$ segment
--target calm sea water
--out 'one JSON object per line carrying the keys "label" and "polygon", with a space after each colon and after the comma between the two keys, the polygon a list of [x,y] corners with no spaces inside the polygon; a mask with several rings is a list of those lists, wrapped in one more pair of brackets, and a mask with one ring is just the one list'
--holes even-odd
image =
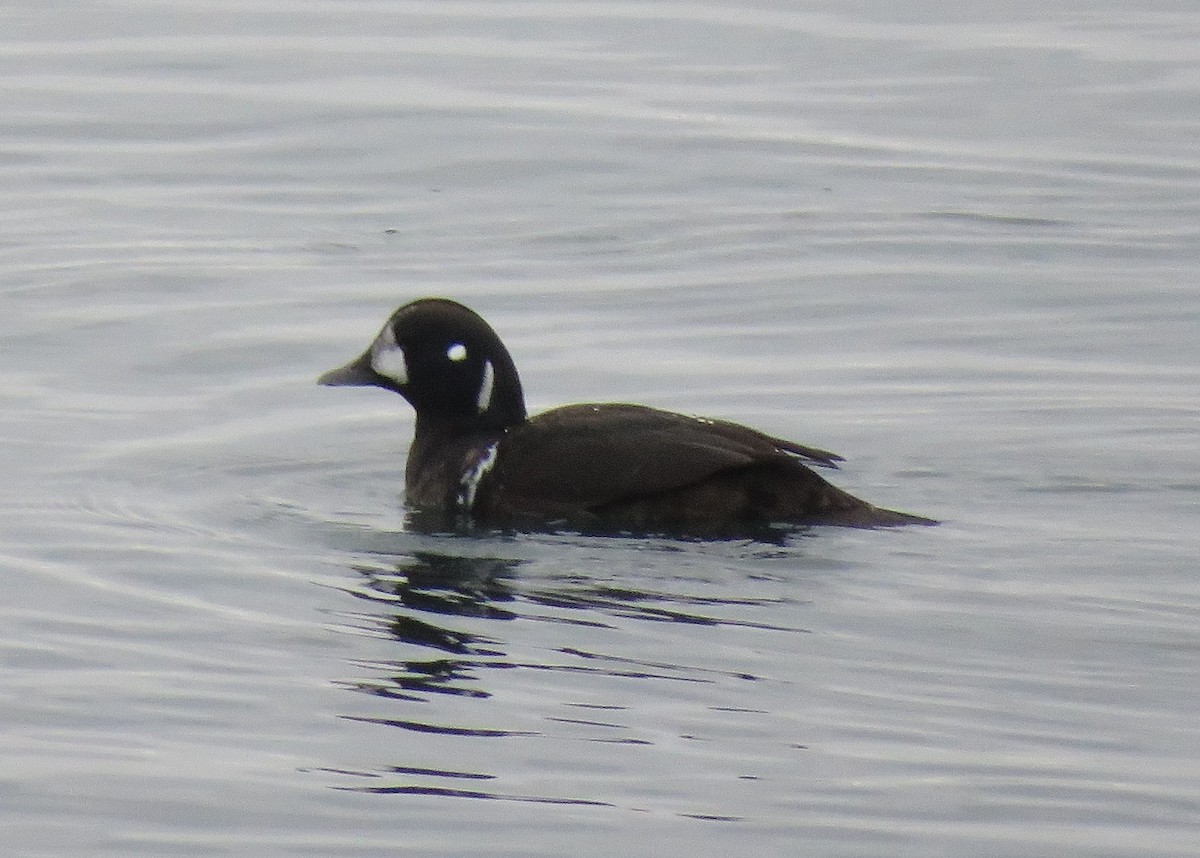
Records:
{"label": "calm sea water", "polygon": [[[1008,4],[309,2],[114,2],[9,3],[0,15],[0,436],[0,835],[6,856],[387,855],[1192,856],[1200,835],[1200,479],[1197,450],[1200,318],[1200,13],[1193,3]],[[878,503],[942,518],[942,527],[876,532],[818,529],[774,544],[538,536],[440,537],[405,531],[400,487],[413,415],[396,396],[315,387],[315,375],[359,352],[395,305],[422,295],[455,296],[488,317],[513,349],[534,409],[585,399],[636,401],[733,419],[846,455],[838,484]]]}

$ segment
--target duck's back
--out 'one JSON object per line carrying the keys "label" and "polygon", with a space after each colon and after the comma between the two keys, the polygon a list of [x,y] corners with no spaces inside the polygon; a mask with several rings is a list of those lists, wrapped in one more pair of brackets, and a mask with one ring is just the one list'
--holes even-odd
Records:
{"label": "duck's back", "polygon": [[915,522],[917,518],[877,508],[829,484],[807,465],[836,467],[837,455],[768,436],[739,424],[693,417],[637,405],[611,404],[579,404],[551,410],[510,429],[499,442],[478,485],[473,512],[481,521],[504,525],[533,520],[643,528],[751,522],[831,523],[870,526]]}

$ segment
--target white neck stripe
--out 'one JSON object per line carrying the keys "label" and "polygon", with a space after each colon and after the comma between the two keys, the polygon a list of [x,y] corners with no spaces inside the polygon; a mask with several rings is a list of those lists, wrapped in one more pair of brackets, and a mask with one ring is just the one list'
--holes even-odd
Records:
{"label": "white neck stripe", "polygon": [[490,407],[494,384],[494,368],[492,363],[489,359],[484,365],[483,377],[481,383],[479,394],[476,403],[477,411],[482,414]]}

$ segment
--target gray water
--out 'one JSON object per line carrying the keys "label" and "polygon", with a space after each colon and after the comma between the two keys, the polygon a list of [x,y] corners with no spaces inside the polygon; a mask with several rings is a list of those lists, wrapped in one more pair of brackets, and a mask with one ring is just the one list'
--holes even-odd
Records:
{"label": "gray water", "polygon": [[[9,3],[0,15],[0,436],[0,836],[5,856],[386,855],[1193,856],[1200,837],[1200,478],[1197,455],[1200,223],[1200,10],[1192,2],[941,4],[333,2],[113,2]],[[401,480],[412,412],[383,391],[318,389],[314,376],[358,353],[394,306],[424,294],[457,297],[488,317],[513,350],[534,410],[578,400],[634,401],[739,421],[847,456],[836,483],[877,503],[940,518],[942,526],[873,532],[817,528],[777,544],[539,535],[470,538],[405,531]]]}

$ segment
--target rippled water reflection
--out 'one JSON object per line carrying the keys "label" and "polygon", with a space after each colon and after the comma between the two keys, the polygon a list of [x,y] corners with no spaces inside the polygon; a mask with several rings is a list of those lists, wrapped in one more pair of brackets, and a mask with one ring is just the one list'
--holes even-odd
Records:
{"label": "rippled water reflection", "polygon": [[[626,635],[675,638],[675,633],[639,629],[646,624],[706,628],[759,637],[803,634],[807,630],[775,622],[796,610],[793,597],[768,592],[750,597],[744,580],[724,580],[711,568],[710,545],[655,544],[598,546],[591,541],[554,540],[514,546],[524,559],[416,551],[383,565],[358,567],[363,584],[346,592],[372,604],[373,611],[339,614],[341,628],[360,634],[392,636],[400,645],[399,659],[356,663],[363,676],[341,683],[347,688],[395,702],[396,712],[390,717],[348,715],[344,717],[422,734],[477,739],[517,739],[530,744],[566,745],[566,750],[542,751],[586,763],[598,753],[589,746],[629,745],[637,760],[659,753],[661,725],[649,725],[640,710],[657,695],[712,700],[706,717],[728,722],[742,716],[770,716],[768,711],[739,705],[735,687],[768,679],[737,668],[724,648],[691,652],[629,650]],[[426,765],[392,764],[357,774],[372,781],[370,785],[345,787],[369,791],[617,806],[619,794],[533,795],[502,790],[513,774]],[[636,558],[638,571],[619,569],[601,575],[589,564],[578,571],[557,568],[574,550],[598,552],[619,565]],[[511,712],[502,697],[528,682],[540,702]],[[488,788],[455,786],[462,777],[489,781]],[[494,710],[494,701],[517,723],[508,728]],[[478,765],[488,759],[490,749],[478,748],[470,758]],[[444,751],[458,761],[463,749],[452,743]],[[714,739],[690,734],[683,740],[700,743]],[[513,625],[532,627],[518,636]],[[742,546],[750,558],[761,552]]]}

